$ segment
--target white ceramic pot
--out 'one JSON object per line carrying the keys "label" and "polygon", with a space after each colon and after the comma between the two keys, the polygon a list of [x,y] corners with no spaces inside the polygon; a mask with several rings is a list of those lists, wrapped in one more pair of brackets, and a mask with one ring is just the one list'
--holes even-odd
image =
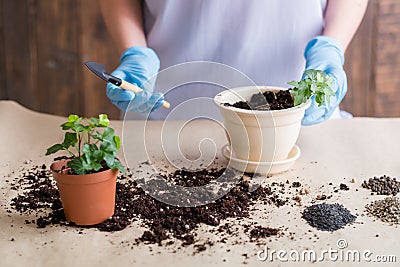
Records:
{"label": "white ceramic pot", "polygon": [[292,150],[298,138],[301,126],[301,121],[304,115],[305,109],[309,107],[312,101],[310,101],[289,109],[260,111],[261,110],[246,110],[224,105],[224,103],[228,103],[232,104],[238,101],[250,101],[252,95],[259,92],[285,90],[286,88],[263,86],[256,87],[252,86],[249,87],[240,87],[224,91],[215,96],[214,101],[219,108],[223,118],[225,128],[230,146],[235,157],[240,160],[256,162],[270,162],[286,160],[290,151]]}

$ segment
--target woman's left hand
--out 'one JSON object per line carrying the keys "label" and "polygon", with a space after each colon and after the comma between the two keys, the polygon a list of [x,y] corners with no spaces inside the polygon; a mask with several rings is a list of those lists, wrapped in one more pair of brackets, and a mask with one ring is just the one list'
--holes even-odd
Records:
{"label": "woman's left hand", "polygon": [[306,61],[306,69],[315,69],[324,71],[333,78],[332,90],[336,95],[331,97],[329,103],[326,102],[320,106],[315,102],[315,96],[313,96],[311,106],[305,111],[305,115],[302,121],[302,125],[313,125],[327,120],[338,106],[346,94],[347,90],[347,79],[346,74],[343,68],[344,60],[344,53],[338,41],[332,38],[325,36],[318,36],[310,41],[307,46],[304,54]]}

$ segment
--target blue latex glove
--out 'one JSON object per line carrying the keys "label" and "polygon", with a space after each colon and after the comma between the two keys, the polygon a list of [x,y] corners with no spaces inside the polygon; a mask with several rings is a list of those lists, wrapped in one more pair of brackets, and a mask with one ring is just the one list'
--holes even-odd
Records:
{"label": "blue latex glove", "polygon": [[347,79],[343,68],[344,60],[344,53],[339,42],[332,38],[324,36],[318,36],[309,42],[305,50],[304,56],[306,60],[306,69],[315,69],[324,71],[333,78],[332,90],[336,95],[331,97],[329,103],[326,102],[319,107],[315,100],[315,96],[312,97],[312,105],[305,111],[305,115],[302,121],[302,125],[312,125],[327,120],[338,106],[344,97],[347,91]]}
{"label": "blue latex glove", "polygon": [[157,74],[160,66],[159,58],[153,50],[147,47],[133,46],[124,51],[120,59],[121,63],[111,74],[133,84],[134,84],[143,89],[143,91],[136,93],[122,89],[110,83],[107,84],[107,95],[113,104],[123,111],[131,111],[143,113],[149,113],[159,108],[163,103],[164,98],[163,94],[159,93],[152,94],[155,80],[154,78],[150,80],[152,76]]}

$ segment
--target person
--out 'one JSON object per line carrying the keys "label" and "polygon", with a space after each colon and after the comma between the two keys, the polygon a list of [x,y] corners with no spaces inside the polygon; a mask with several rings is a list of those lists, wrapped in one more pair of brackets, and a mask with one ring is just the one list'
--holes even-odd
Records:
{"label": "person", "polygon": [[[333,117],[340,117],[338,106],[347,92],[347,79],[343,68],[345,51],[356,31],[364,15],[369,0],[260,0],[256,1],[230,0],[112,0],[101,0],[100,5],[104,20],[121,55],[120,65],[111,73],[141,87],[152,77],[160,71],[177,64],[194,61],[209,61],[222,63],[230,66],[245,74],[258,85],[271,85],[288,87],[287,82],[300,79],[306,69],[321,69],[332,77],[334,82],[332,88],[335,94],[329,102],[318,107],[314,99],[305,114],[301,124],[308,125],[319,123]],[[136,94],[119,88],[109,83],[106,88],[108,97],[120,110],[145,113],[151,112],[150,119],[164,119],[169,112],[159,108],[164,98],[163,93],[153,86],[146,86],[144,91]],[[204,95],[212,97],[218,92],[208,92],[198,87],[169,94],[168,99],[173,106],[192,97]],[[206,109],[199,106],[196,112]]]}

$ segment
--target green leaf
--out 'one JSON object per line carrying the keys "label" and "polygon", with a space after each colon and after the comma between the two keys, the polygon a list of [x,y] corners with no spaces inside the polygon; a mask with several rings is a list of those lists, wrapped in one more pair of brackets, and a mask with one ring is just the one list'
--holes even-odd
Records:
{"label": "green leaf", "polygon": [[94,144],[84,144],[83,149],[82,147],[82,152],[85,154],[90,154],[93,149],[92,145],[93,145],[97,148]]}
{"label": "green leaf", "polygon": [[85,126],[81,124],[75,124],[71,129],[75,131],[76,132],[82,132],[86,130]]}
{"label": "green leaf", "polygon": [[102,139],[105,140],[113,140],[114,134],[114,129],[113,129],[109,127],[105,128],[102,135]]}
{"label": "green leaf", "polygon": [[93,134],[92,137],[98,140],[105,141],[103,140],[108,140],[110,141],[114,139],[114,129],[110,128],[111,127],[106,127],[102,133],[100,131],[96,131],[96,134]]}
{"label": "green leaf", "polygon": [[73,122],[71,123],[79,122],[81,120],[83,119],[78,116],[78,115],[72,114],[68,116],[68,122]]}
{"label": "green leaf", "polygon": [[68,149],[69,147],[74,146],[78,142],[78,138],[76,133],[66,132],[65,135],[63,143],[64,148]]}
{"label": "green leaf", "polygon": [[330,101],[330,99],[332,96],[336,96],[335,95],[331,88],[330,88],[326,90],[325,93],[325,100],[329,105]]}
{"label": "green leaf", "polygon": [[111,153],[110,154],[106,153],[105,152],[103,157],[108,167],[112,168],[112,166],[113,166],[116,159],[115,160],[115,155]]}
{"label": "green leaf", "polygon": [[102,167],[102,165],[101,164],[97,162],[93,162],[91,166],[90,165],[90,170],[99,171]]}
{"label": "green leaf", "polygon": [[84,156],[83,165],[86,170],[93,170],[97,171],[101,168],[102,156],[102,152],[98,150],[97,146],[94,144],[85,144],[83,147],[82,151]]}
{"label": "green leaf", "polygon": [[294,86],[294,87],[298,87],[299,85],[300,84],[296,81],[290,81],[292,82],[288,82],[288,84]]}
{"label": "green leaf", "polygon": [[328,88],[329,86],[331,90],[331,86],[332,86],[334,81],[333,77],[332,77],[328,75],[325,77],[327,77],[326,81]]}
{"label": "green leaf", "polygon": [[62,150],[66,149],[64,148],[63,144],[56,144],[48,148],[45,155],[47,156],[48,155],[53,154],[61,150]]}
{"label": "green leaf", "polygon": [[119,170],[123,173],[127,172],[126,171],[125,168],[122,164],[117,158],[114,162],[115,163],[111,166],[113,167],[110,167],[111,169],[116,170],[118,169]]}
{"label": "green leaf", "polygon": [[294,105],[296,106],[307,101],[311,96],[315,94],[315,101],[320,107],[325,101],[329,103],[330,97],[334,95],[331,86],[333,82],[333,78],[324,72],[325,71],[309,69],[304,72],[305,76],[306,77],[298,82],[293,81],[288,84],[295,86],[292,90],[292,94],[294,99]]}
{"label": "green leaf", "polygon": [[107,115],[105,114],[100,114],[99,117],[99,126],[107,127],[109,124],[109,120]]}
{"label": "green leaf", "polygon": [[315,94],[317,91],[318,93],[318,88],[316,84],[312,83],[310,85],[310,91]]}
{"label": "green leaf", "polygon": [[97,126],[99,123],[99,119],[95,118],[91,117],[93,118],[90,118],[91,122],[93,122],[93,125]]}
{"label": "green leaf", "polygon": [[316,80],[317,75],[316,74],[320,71],[318,70],[309,69],[305,71],[305,77],[306,75],[309,79],[313,80]]}
{"label": "green leaf", "polygon": [[88,172],[94,170],[94,171],[98,171],[102,166],[100,163],[93,160],[92,159],[90,154],[85,154],[84,157],[81,158],[83,168]]}
{"label": "green leaf", "polygon": [[61,124],[61,126],[62,130],[68,130],[73,129],[71,128],[75,125],[74,124],[73,122],[68,122]]}
{"label": "green leaf", "polygon": [[96,130],[96,134],[92,134],[92,137],[97,140],[103,141],[102,134],[101,132],[97,131]]}
{"label": "green leaf", "polygon": [[81,155],[81,158],[82,164],[85,170],[90,170],[91,168],[92,161],[90,155],[91,157],[90,153],[85,153],[85,155],[84,153],[82,157]]}
{"label": "green leaf", "polygon": [[73,159],[67,163],[67,166],[74,170],[75,173],[81,175],[86,173],[86,171],[83,165],[82,159],[80,158],[75,158]]}
{"label": "green leaf", "polygon": [[320,93],[316,94],[315,100],[319,107],[320,106],[323,104],[323,103],[325,99],[324,95]]}
{"label": "green leaf", "polygon": [[120,149],[121,142],[119,136],[114,136],[114,141],[117,149]]}
{"label": "green leaf", "polygon": [[76,132],[80,132],[84,129],[82,129],[83,125],[79,123],[81,122],[83,118],[73,114],[72,114],[68,116],[68,121],[62,124],[61,127],[63,130],[67,130],[72,129]]}
{"label": "green leaf", "polygon": [[115,143],[108,140],[104,140],[101,144],[100,146],[100,150],[107,153],[116,153],[117,150],[116,145]]}
{"label": "green leaf", "polygon": [[93,151],[91,155],[93,159],[97,161],[98,162],[102,162],[103,158],[103,152],[99,150],[94,150],[96,151]]}

